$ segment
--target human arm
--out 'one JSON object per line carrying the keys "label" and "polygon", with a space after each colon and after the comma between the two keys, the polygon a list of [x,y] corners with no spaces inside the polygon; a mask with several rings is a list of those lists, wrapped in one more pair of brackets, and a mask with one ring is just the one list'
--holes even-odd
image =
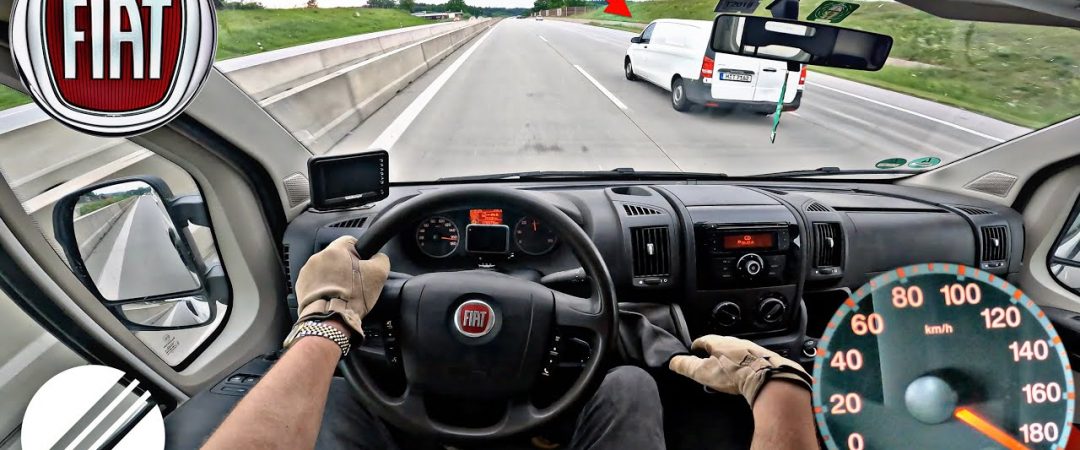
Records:
{"label": "human arm", "polygon": [[811,412],[810,392],[811,380],[808,374],[797,364],[749,341],[732,337],[709,335],[696,339],[691,348],[706,352],[707,358],[688,355],[675,356],[668,365],[671,369],[719,392],[743,396],[753,409],[755,428],[752,449],[814,449],[818,448]]}
{"label": "human arm", "polygon": [[[289,449],[312,448],[318,435],[330,383],[337,363],[341,356],[341,349],[332,340],[309,336],[298,340],[239,404],[205,444],[203,449],[269,449],[274,448]],[[325,321],[348,333],[350,329],[333,320]]]}
{"label": "human arm", "polygon": [[299,320],[285,343],[286,353],[228,416],[203,447],[209,449],[279,448],[283,449],[312,448],[316,442],[334,368],[345,350],[329,337],[305,335],[297,331],[311,330],[311,321],[334,327],[347,339],[361,333],[361,320],[373,307],[389,273],[389,259],[380,253],[369,260],[361,260],[355,249],[355,238],[343,236],[309,259],[299,273],[295,288],[298,300]]}

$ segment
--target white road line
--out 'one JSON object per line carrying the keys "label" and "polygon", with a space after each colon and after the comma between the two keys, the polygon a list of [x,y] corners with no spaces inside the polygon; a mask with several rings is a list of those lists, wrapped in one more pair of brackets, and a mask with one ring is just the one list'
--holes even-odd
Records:
{"label": "white road line", "polygon": [[863,100],[872,103],[906,113],[947,126],[990,140],[997,142],[1005,142],[1005,139],[992,136],[961,126],[923,114],[893,105],[848,92],[820,84],[808,81],[807,84],[822,88]]}
{"label": "white road line", "polygon": [[[89,448],[101,448],[106,440],[111,437],[116,431],[136,414],[140,408],[144,407],[150,400],[150,391],[144,391],[137,401],[133,402],[112,425],[109,426],[106,430]],[[142,421],[149,420],[145,416]]]}
{"label": "white road line", "polygon": [[24,369],[28,367],[50,349],[59,342],[50,333],[44,332],[12,356],[0,366],[0,389],[7,387],[10,382]]}
{"label": "white road line", "polygon": [[549,42],[544,36],[540,35],[538,35],[539,39],[540,39],[547,43],[548,42]]}
{"label": "white road line", "polygon": [[131,207],[103,266],[100,274],[95,283],[104,298],[112,300],[120,300],[118,292],[123,264],[126,253],[126,248],[132,223],[137,209],[143,198],[140,196]]}
{"label": "white road line", "polygon": [[492,27],[469,48],[443,72],[416,98],[398,116],[372,143],[369,148],[373,149],[390,150],[396,143],[411,124],[434,97],[464,63],[486,40],[502,22]]}
{"label": "white road line", "polygon": [[588,73],[579,65],[574,65],[575,68],[584,76],[599,90],[613,102],[617,106],[621,109],[626,110],[629,108]]}

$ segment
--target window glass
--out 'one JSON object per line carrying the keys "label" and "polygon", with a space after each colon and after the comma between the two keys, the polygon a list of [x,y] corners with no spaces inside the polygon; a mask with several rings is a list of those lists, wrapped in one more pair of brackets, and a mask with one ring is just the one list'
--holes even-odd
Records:
{"label": "window glass", "polygon": [[1073,211],[1069,223],[1063,230],[1057,241],[1054,251],[1050,259],[1050,271],[1058,282],[1074,291],[1080,291],[1080,213],[1080,202],[1078,202]]}
{"label": "window glass", "polygon": [[[34,105],[24,105],[5,111],[0,124],[0,172],[55,251],[70,267],[78,260],[85,269],[83,279],[118,318],[155,353],[172,366],[179,366],[195,354],[226,316],[229,302],[228,283],[207,283],[206,280],[225,280],[208,220],[179,217],[171,203],[181,200],[201,199],[199,188],[187,171],[129,140],[93,137],[69,129],[50,119]],[[55,232],[66,225],[54,223],[56,210],[66,199],[71,199],[70,212],[59,215],[71,232],[67,244]]]}

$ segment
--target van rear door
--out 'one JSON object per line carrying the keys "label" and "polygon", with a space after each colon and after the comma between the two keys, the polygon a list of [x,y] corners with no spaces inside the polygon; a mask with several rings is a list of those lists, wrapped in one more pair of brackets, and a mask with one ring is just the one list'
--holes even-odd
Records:
{"label": "van rear door", "polygon": [[[778,100],[785,77],[787,73],[787,63],[785,62],[753,58],[758,64],[760,69],[753,96],[753,101],[774,102]],[[784,97],[784,103],[789,103],[793,101],[797,93],[799,73],[794,71],[787,79],[787,88]]]}
{"label": "van rear door", "polygon": [[713,69],[711,93],[716,100],[747,101],[753,100],[755,92],[755,87],[758,81],[758,67],[756,59],[730,54],[718,54],[706,45],[705,56],[713,59]]}

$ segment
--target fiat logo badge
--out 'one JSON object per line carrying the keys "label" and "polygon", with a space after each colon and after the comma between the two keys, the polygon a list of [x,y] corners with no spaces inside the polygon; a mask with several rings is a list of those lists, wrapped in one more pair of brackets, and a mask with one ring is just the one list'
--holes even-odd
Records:
{"label": "fiat logo badge", "polygon": [[456,310],[454,314],[454,323],[457,331],[466,336],[474,338],[485,336],[490,333],[493,328],[496,319],[495,312],[491,306],[485,302],[480,300],[470,300],[461,304]]}

